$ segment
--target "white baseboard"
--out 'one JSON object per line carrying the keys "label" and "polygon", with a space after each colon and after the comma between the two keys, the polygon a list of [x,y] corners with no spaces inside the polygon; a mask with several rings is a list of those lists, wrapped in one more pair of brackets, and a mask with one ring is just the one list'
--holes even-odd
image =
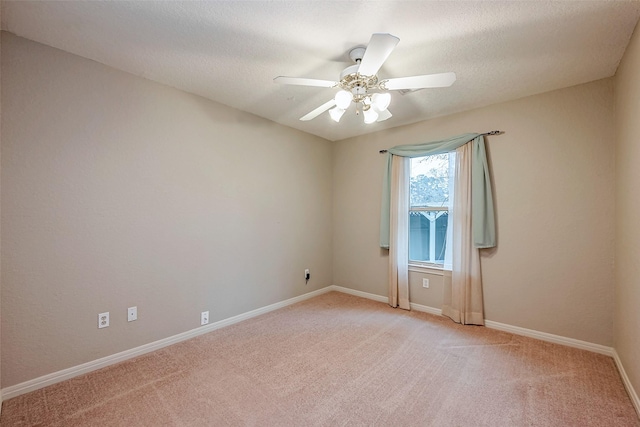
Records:
{"label": "white baseboard", "polygon": [[[388,304],[389,299],[386,297],[366,292],[351,289],[339,286],[334,285],[330,287],[332,290],[368,299]],[[415,311],[424,312],[440,316],[443,312],[439,309],[419,304],[414,303],[410,303],[410,308]]]}
{"label": "white baseboard", "polygon": [[640,417],[640,399],[633,386],[625,370],[621,360],[616,350],[614,348],[613,353],[613,358],[621,377],[626,390],[639,417]]}
{"label": "white baseboard", "polygon": [[169,337],[105,357],[46,375],[18,384],[0,390],[1,402],[5,400],[87,373],[130,359],[209,332],[279,309],[328,292],[332,290],[332,285],[324,288],[276,303],[194,329]]}
{"label": "white baseboard", "polygon": [[388,305],[388,297],[381,296],[379,295],[343,287],[334,285],[329,287],[331,290],[364,298],[380,302],[387,303]]}
{"label": "white baseboard", "polygon": [[411,309],[416,311],[423,312],[439,316],[443,315],[442,314],[442,310],[428,306],[414,303],[410,303],[410,305]]}
{"label": "white baseboard", "polygon": [[520,327],[501,323],[489,320],[485,320],[485,326],[488,328],[498,330],[532,338],[576,348],[585,350],[613,357],[614,349],[610,347],[570,338]]}

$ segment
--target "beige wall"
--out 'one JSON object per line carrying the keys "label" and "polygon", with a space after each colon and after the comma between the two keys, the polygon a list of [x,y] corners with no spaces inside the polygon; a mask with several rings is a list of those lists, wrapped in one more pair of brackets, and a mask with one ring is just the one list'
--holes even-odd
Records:
{"label": "beige wall", "polygon": [[[3,33],[2,48],[2,316],[2,388],[198,327],[201,311],[210,310],[212,322],[331,285],[331,149],[331,143],[259,118],[25,39]],[[97,313],[111,312],[111,327],[97,330]],[[138,306],[138,321],[126,323],[127,306]],[[305,286],[304,268],[311,268],[311,282]]]}
{"label": "beige wall", "polygon": [[[387,284],[387,252],[378,247],[380,196],[384,158],[378,151],[395,145],[432,141],[462,133],[504,130],[505,134],[488,138],[488,148],[494,179],[498,237],[498,248],[483,251],[482,262],[486,319],[604,345],[612,345],[614,222],[613,84],[610,79],[595,82],[346,140],[334,144],[334,239],[333,252],[334,284],[385,296]],[[411,272],[410,298],[412,302],[440,308],[442,301],[442,276],[431,276],[431,288],[421,288],[422,274]],[[421,96],[419,92],[407,96]]]}
{"label": "beige wall", "polygon": [[632,384],[636,392],[640,392],[640,210],[640,78],[640,27],[637,27],[616,74],[615,83],[616,141],[616,274],[615,313],[614,317],[615,347]]}

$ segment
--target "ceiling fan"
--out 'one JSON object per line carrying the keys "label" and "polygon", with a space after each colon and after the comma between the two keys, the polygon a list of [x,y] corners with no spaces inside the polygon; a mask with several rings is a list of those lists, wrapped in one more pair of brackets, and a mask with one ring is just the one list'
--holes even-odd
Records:
{"label": "ceiling fan", "polygon": [[356,114],[362,113],[366,124],[388,120],[392,115],[388,109],[391,98],[389,91],[444,87],[450,86],[457,80],[454,72],[386,79],[379,80],[377,73],[385,61],[399,42],[399,38],[393,35],[385,33],[373,33],[367,47],[355,47],[349,53],[350,58],[354,61],[356,65],[349,66],[341,72],[339,81],[279,76],[273,80],[277,83],[295,85],[334,88],[340,88],[335,97],[302,117],[301,121],[311,120],[328,110],[331,117],[337,123],[353,101],[356,107]]}

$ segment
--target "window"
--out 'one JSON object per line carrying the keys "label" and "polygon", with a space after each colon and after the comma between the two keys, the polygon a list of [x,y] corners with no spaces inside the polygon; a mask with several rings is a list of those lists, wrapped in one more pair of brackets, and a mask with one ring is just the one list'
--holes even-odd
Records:
{"label": "window", "polygon": [[455,152],[447,153],[415,158],[411,159],[410,192],[409,225],[409,260],[411,264],[419,264],[436,266],[441,268],[445,265],[445,260],[449,260],[450,247],[447,247],[447,242],[450,235],[449,205],[453,200],[453,183],[455,163]]}

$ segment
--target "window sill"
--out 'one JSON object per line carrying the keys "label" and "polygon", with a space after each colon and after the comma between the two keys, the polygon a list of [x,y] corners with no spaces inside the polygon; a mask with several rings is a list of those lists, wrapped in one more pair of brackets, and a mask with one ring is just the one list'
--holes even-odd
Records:
{"label": "window sill", "polygon": [[426,273],[434,275],[445,276],[451,276],[451,269],[445,269],[444,266],[440,267],[435,265],[415,264],[410,263],[407,270],[420,273]]}

